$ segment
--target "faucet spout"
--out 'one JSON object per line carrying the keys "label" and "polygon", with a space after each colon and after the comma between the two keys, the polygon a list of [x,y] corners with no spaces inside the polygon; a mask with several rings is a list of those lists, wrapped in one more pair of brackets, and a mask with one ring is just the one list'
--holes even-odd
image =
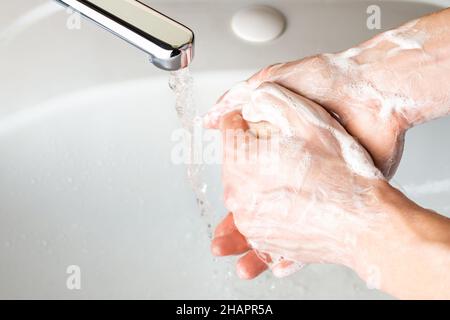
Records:
{"label": "faucet spout", "polygon": [[55,0],[61,3],[72,8],[76,11],[131,44],[150,55],[150,61],[156,66],[162,69],[174,71],[187,67],[192,61],[194,54],[194,33],[189,28],[153,9],[147,5],[137,0]]}

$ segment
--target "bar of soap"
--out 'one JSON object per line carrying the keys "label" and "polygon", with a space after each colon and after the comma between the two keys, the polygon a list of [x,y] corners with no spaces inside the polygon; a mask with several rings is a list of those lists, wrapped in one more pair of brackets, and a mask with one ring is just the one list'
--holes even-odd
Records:
{"label": "bar of soap", "polygon": [[262,43],[271,41],[279,37],[284,32],[286,25],[286,18],[281,12],[274,8],[266,6],[257,5],[245,8],[235,14],[232,19],[231,25],[234,32],[241,39],[251,42]]}

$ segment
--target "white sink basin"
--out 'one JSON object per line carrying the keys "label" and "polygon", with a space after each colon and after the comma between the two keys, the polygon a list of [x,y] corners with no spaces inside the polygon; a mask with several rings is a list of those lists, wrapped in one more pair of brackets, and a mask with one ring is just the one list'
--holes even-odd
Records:
{"label": "white sink basin", "polygon": [[[306,298],[390,298],[381,292],[369,289],[349,270],[337,266],[313,265],[289,278],[276,280],[268,274],[252,282],[241,281],[235,275],[231,259],[214,260],[209,252],[209,242],[192,193],[186,179],[185,167],[171,163],[171,133],[180,126],[174,110],[174,98],[167,84],[169,75],[151,67],[137,51],[83,20],[82,29],[69,31],[64,26],[67,15],[61,12],[25,26],[2,46],[0,85],[7,90],[0,92],[2,106],[0,123],[0,298]],[[333,27],[335,35],[342,27],[342,42],[330,45],[328,35],[323,32],[332,26],[323,20],[314,38],[303,31],[305,38],[294,46],[289,38],[298,33],[289,31],[276,43],[255,47],[235,39],[225,22],[238,6],[226,1],[215,4],[169,4],[156,1],[156,8],[175,16],[198,31],[198,65],[194,69],[198,105],[203,112],[230,86],[266,64],[316,52],[342,49],[373,34],[366,30],[349,34],[353,21]],[[404,159],[395,181],[415,200],[442,213],[450,214],[450,154],[443,138],[450,135],[450,119],[442,119],[415,129],[409,134]],[[279,7],[290,17],[295,10],[300,22],[291,22],[290,26],[308,23],[336,9],[333,2],[306,4],[279,1]],[[386,28],[438,9],[431,4],[381,3],[397,10],[395,15],[386,11]],[[21,1],[0,4],[0,17],[10,12],[0,24],[0,30],[4,30],[20,16],[47,1]],[[220,201],[219,166],[208,168],[217,219],[225,213]],[[82,273],[81,290],[68,290],[66,269],[70,265],[79,265]],[[197,11],[200,6],[210,6],[210,20],[216,15],[217,25],[207,27]],[[359,2],[339,6],[340,12],[356,12],[368,5]],[[222,46],[218,42],[228,42],[231,52],[213,55],[208,49]],[[257,50],[259,54],[256,62],[248,57]],[[229,71],[233,58],[237,61],[234,70]],[[282,43],[290,43],[283,54]]]}

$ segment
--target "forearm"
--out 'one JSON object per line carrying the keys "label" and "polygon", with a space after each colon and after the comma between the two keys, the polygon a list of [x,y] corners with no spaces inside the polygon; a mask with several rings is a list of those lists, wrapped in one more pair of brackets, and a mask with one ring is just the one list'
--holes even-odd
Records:
{"label": "forearm", "polygon": [[315,56],[287,63],[274,65],[266,68],[249,79],[249,83],[256,87],[262,82],[269,81],[277,83],[318,103],[338,115],[343,123],[361,113],[362,108],[369,109],[388,120],[398,120],[403,129],[450,114],[450,8],[410,22],[398,28],[381,34],[359,45],[342,52]]}
{"label": "forearm", "polygon": [[406,299],[450,299],[450,233],[450,219],[418,206],[408,199],[397,190],[385,183],[379,190],[379,198],[383,208],[389,215],[389,223],[382,229],[372,235],[368,233],[362,237],[362,245],[359,250],[355,268],[360,275],[364,279],[371,285],[391,294],[396,297]]}
{"label": "forearm", "polygon": [[366,93],[373,98],[380,100],[383,115],[392,114],[400,119],[406,128],[437,118],[450,114],[450,8],[408,23],[396,29],[381,34],[357,47],[338,55],[350,55],[349,59],[355,63],[355,73],[369,86]]}

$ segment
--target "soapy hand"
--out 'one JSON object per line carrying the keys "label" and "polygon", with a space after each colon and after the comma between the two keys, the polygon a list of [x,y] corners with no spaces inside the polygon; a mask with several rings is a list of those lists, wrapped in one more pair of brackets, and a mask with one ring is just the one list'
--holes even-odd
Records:
{"label": "soapy hand", "polygon": [[[216,229],[212,245],[213,254],[220,256],[244,254],[238,261],[237,270],[241,278],[254,278],[269,267],[276,276],[286,276],[300,269],[305,263],[320,262],[343,264],[353,269],[372,288],[378,288],[400,298],[448,298],[450,279],[447,271],[450,264],[450,219],[415,204],[385,181],[394,174],[402,152],[405,131],[412,126],[450,114],[450,98],[448,87],[450,78],[450,8],[409,23],[399,28],[382,34],[356,47],[337,54],[327,54],[266,68],[247,81],[236,86],[223,96],[205,119],[206,127],[220,129],[224,137],[224,156],[223,177],[226,207],[231,211]],[[370,157],[352,135],[371,153],[375,163],[384,175],[376,169]]]}
{"label": "soapy hand", "polygon": [[[402,154],[405,134],[406,129],[396,114],[389,114],[384,117],[380,117],[382,102],[372,96],[363,94],[364,89],[371,88],[369,83],[360,78],[366,74],[355,71],[351,73],[347,70],[341,69],[333,61],[333,55],[320,55],[298,61],[270,66],[264,69],[245,82],[238,85],[225,94],[218,103],[216,108],[222,108],[227,105],[231,107],[236,105],[235,102],[240,99],[241,89],[246,87],[255,88],[267,81],[279,84],[321,105],[337,119],[345,128],[353,136],[369,151],[376,165],[387,178],[391,178],[395,172]],[[217,127],[218,123],[213,111],[208,122],[210,127]],[[346,63],[341,59],[340,63],[343,67]]]}
{"label": "soapy hand", "polygon": [[[371,155],[375,164],[389,180],[393,176],[398,166],[403,150],[405,132],[410,127],[450,113],[450,98],[447,85],[450,81],[450,34],[449,30],[450,10],[444,11],[413,21],[393,30],[381,34],[358,46],[336,54],[324,54],[288,63],[273,65],[262,70],[239,87],[257,88],[262,82],[274,82],[319,104],[335,116],[346,129]],[[235,106],[242,92],[238,86],[223,96],[218,104],[218,108]],[[213,112],[209,122],[210,127],[218,126]]]}
{"label": "soapy hand", "polygon": [[385,222],[385,215],[380,211],[374,190],[377,185],[385,182],[383,175],[375,166],[367,153],[328,112],[315,103],[273,83],[264,83],[254,89],[245,84],[233,90],[233,104],[222,104],[222,108],[217,108],[206,118],[217,119],[224,141],[223,180],[226,206],[232,213],[218,226],[212,246],[213,254],[224,255],[247,253],[238,263],[238,274],[244,278],[253,278],[269,266],[276,276],[285,276],[299,269],[303,264],[316,262],[341,264],[352,267],[361,235],[370,233]]}

